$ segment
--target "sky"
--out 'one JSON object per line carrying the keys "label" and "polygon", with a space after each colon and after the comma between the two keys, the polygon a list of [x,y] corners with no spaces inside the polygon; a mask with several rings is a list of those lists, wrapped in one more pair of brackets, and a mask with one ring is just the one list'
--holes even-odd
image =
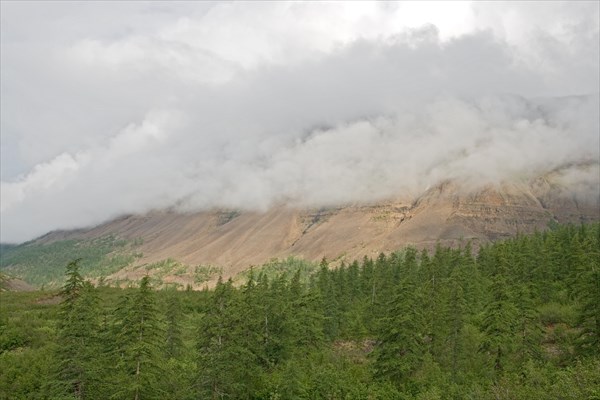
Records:
{"label": "sky", "polygon": [[265,210],[276,205],[315,207],[377,201],[402,196],[413,196],[444,180],[453,179],[478,185],[511,180],[526,180],[555,169],[567,171],[568,180],[597,194],[600,186],[599,113],[600,69],[599,2],[262,2],[5,2],[1,3],[0,117],[0,242],[23,242],[53,230],[91,226],[121,215],[163,209],[194,211],[218,208]]}

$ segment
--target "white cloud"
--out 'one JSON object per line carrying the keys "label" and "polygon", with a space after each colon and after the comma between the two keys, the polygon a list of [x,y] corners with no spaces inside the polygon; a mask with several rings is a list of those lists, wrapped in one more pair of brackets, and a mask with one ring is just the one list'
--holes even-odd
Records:
{"label": "white cloud", "polygon": [[73,177],[79,168],[81,160],[78,160],[69,154],[63,153],[49,162],[36,165],[30,173],[23,177],[11,182],[1,182],[1,193],[2,195],[0,209],[3,212],[10,209],[14,206],[19,204],[29,197],[34,197],[38,194],[50,189],[63,189],[69,179]]}
{"label": "white cloud", "polygon": [[[189,209],[220,207],[265,209],[274,204],[321,205],[373,200],[416,192],[442,179],[456,178],[478,182],[523,178],[581,160],[598,161],[598,4],[527,3],[311,3],[150,3],[114,5],[53,3],[2,3],[2,241],[21,241],[54,229],[93,224],[121,214],[173,206]],[[591,174],[563,175],[581,188],[599,186]],[[589,97],[553,98],[566,95],[591,93]]]}

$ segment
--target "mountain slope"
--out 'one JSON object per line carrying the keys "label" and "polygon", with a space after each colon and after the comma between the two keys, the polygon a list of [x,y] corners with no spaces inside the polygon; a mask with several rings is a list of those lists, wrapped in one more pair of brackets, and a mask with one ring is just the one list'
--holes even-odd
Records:
{"label": "mountain slope", "polygon": [[33,242],[39,244],[68,239],[91,239],[112,235],[141,243],[135,250],[144,254],[134,264],[108,277],[114,279],[138,279],[144,272],[137,266],[172,259],[186,265],[217,265],[225,278],[233,276],[252,265],[260,265],[274,258],[284,258],[291,255],[316,262],[324,257],[336,263],[397,250],[408,245],[429,249],[439,243],[453,245],[469,240],[476,244],[546,228],[551,222],[570,223],[587,222],[600,219],[600,202],[597,196],[582,196],[566,190],[551,174],[527,183],[506,183],[466,189],[464,185],[454,182],[446,182],[429,189],[412,201],[395,200],[374,204],[303,210],[280,206],[264,212],[208,211],[187,214],[173,211],[158,211],[143,215],[125,216],[92,228],[73,231],[53,232]]}

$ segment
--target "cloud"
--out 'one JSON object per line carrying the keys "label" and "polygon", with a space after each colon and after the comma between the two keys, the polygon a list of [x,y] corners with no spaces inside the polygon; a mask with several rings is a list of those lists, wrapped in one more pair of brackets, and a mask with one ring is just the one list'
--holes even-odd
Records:
{"label": "cloud", "polygon": [[[460,179],[475,184],[533,177],[552,169],[582,161],[599,162],[598,4],[588,3],[569,7],[556,3],[533,5],[459,3],[455,17],[449,18],[450,9],[430,15],[414,3],[241,3],[211,4],[128,3],[113,11],[98,4],[71,6],[60,4],[46,20],[31,14],[34,7],[3,3],[2,46],[2,241],[22,241],[55,229],[95,224],[119,215],[170,207],[193,210],[221,207],[263,210],[280,203],[315,206],[374,201],[396,196],[413,195],[443,179]],[[598,188],[594,174],[562,174],[578,188]],[[66,34],[60,31],[66,20],[76,22]],[[15,24],[17,19],[29,17],[33,25]]]}

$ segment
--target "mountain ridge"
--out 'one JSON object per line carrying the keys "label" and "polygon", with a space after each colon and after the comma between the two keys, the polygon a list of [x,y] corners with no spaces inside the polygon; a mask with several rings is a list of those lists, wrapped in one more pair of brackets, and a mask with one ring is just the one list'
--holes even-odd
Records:
{"label": "mountain ridge", "polygon": [[[398,198],[375,203],[303,209],[280,205],[263,212],[234,210],[215,210],[183,213],[172,210],[155,211],[141,215],[122,216],[94,227],[76,230],[51,232],[33,241],[37,244],[46,244],[61,240],[76,239],[93,239],[108,235],[141,242],[137,251],[144,254],[130,266],[110,275],[108,279],[136,280],[140,278],[140,267],[170,259],[186,265],[207,265],[219,267],[224,279],[233,277],[251,266],[261,265],[275,258],[296,257],[311,261],[327,258],[335,265],[364,257],[375,257],[381,252],[392,252],[407,246],[431,249],[438,244],[454,246],[471,242],[476,246],[492,241],[547,228],[550,223],[582,223],[600,220],[600,200],[594,196],[580,196],[564,187],[552,174],[521,183],[506,182],[495,185],[483,185],[476,189],[455,181],[445,181],[428,189],[412,200]],[[207,280],[210,286],[218,279],[216,275]]]}

